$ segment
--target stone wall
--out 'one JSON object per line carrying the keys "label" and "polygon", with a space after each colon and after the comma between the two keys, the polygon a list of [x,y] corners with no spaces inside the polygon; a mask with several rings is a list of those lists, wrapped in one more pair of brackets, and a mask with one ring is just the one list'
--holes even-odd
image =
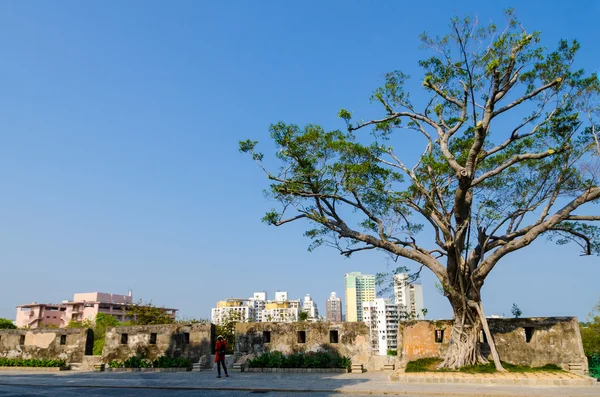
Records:
{"label": "stone wall", "polygon": [[[551,317],[547,318],[497,319],[488,319],[489,326],[502,361],[518,365],[541,366],[548,364],[555,364],[568,369],[568,364],[582,364],[587,367],[577,319],[573,317]],[[417,321],[401,324],[398,340],[398,344],[402,346],[402,361],[406,362],[422,358],[443,356],[447,350],[452,329],[452,321]],[[436,343],[436,330],[443,331],[442,342]],[[490,352],[489,345],[483,342],[482,350],[487,357]]]}
{"label": "stone wall", "polygon": [[0,357],[29,359],[33,358],[38,359],[62,359],[66,360],[68,364],[82,362],[85,349],[87,334],[86,330],[82,329],[66,329],[42,329],[28,330],[24,329],[6,330],[0,330]]}
{"label": "stone wall", "polygon": [[[297,322],[295,323],[237,323],[236,328],[236,336],[235,353],[238,362],[244,363],[249,359],[266,352],[279,351],[285,354],[290,354],[300,352],[334,351],[343,356],[349,357],[353,363],[361,363],[367,365],[371,357],[371,348],[369,342],[369,330],[363,322]],[[304,332],[304,343],[300,340]],[[337,334],[337,342],[334,341]]]}
{"label": "stone wall", "polygon": [[173,357],[187,357],[194,363],[200,362],[202,368],[210,368],[211,341],[214,337],[214,326],[210,324],[192,324],[188,325],[156,325],[115,327],[107,328],[103,353],[103,362],[108,363],[114,360],[125,360],[132,356],[153,360],[162,355]]}

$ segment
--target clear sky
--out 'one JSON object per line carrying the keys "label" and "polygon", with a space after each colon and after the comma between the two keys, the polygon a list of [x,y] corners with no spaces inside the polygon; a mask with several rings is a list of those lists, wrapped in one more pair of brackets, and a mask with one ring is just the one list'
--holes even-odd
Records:
{"label": "clear sky", "polygon": [[[255,291],[288,291],[292,299],[311,294],[324,314],[326,298],[332,290],[343,296],[344,273],[354,271],[373,273],[386,270],[385,256],[371,252],[345,259],[327,247],[308,254],[302,223],[274,229],[259,222],[265,211],[275,206],[261,195],[267,181],[248,157],[237,153],[237,141],[250,137],[261,141],[269,154],[268,128],[272,122],[317,123],[329,128],[344,128],[336,113],[342,106],[367,119],[381,114],[369,104],[369,97],[385,72],[400,68],[419,78],[416,61],[425,56],[418,48],[419,33],[445,34],[450,19],[455,13],[477,15],[482,22],[502,21],[502,10],[513,5],[527,30],[542,30],[544,42],[551,47],[561,38],[577,38],[582,44],[578,64],[590,71],[600,69],[598,18],[600,3],[592,0],[563,3],[543,1],[512,2],[452,1],[302,1],[143,1],[2,1],[0,9],[0,317],[15,318],[15,304],[69,300],[75,292],[99,291],[125,294],[130,287],[137,298],[180,309],[183,316],[208,318],[215,301],[230,297],[249,297]],[[560,247],[541,241],[501,261],[486,283],[483,294],[486,314],[508,314],[515,301],[526,316],[567,315],[585,316],[600,297],[600,258],[579,256],[577,246]],[[423,272],[424,298],[431,318],[451,317],[450,305],[434,288],[432,275]]]}

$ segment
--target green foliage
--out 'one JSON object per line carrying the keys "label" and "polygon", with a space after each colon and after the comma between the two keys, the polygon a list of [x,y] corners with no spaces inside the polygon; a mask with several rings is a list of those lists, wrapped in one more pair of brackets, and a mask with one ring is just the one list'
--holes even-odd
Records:
{"label": "green foliage", "polygon": [[520,309],[516,303],[513,303],[511,310],[511,312],[515,319],[521,317],[522,313],[521,309]]}
{"label": "green foliage", "polygon": [[298,313],[298,321],[307,321],[309,314],[306,312],[302,311]]}
{"label": "green foliage", "polygon": [[91,328],[93,325],[91,320],[86,318],[82,321],[78,321],[72,320],[68,323],[67,328]]}
{"label": "green foliage", "polygon": [[397,356],[397,350],[389,349],[387,349],[386,354],[389,356]]}
{"label": "green foliage", "polygon": [[191,362],[189,359],[181,357],[177,358],[173,358],[165,356],[161,356],[153,361],[137,356],[133,356],[124,361],[114,360],[108,363],[110,368],[187,368],[191,367]]}
{"label": "green foliage", "polygon": [[585,354],[589,357],[596,356],[600,356],[600,301],[588,316],[588,322],[580,324],[580,328],[583,346]]}
{"label": "green foliage", "polygon": [[0,329],[16,329],[17,327],[13,323],[11,320],[4,318],[0,318]]}
{"label": "green foliage", "polygon": [[105,343],[105,339],[106,329],[109,327],[113,327],[121,325],[117,318],[109,314],[103,313],[98,313],[95,320],[93,329],[94,333],[94,338],[93,355],[102,355],[103,348]]}
{"label": "green foliage", "polygon": [[351,362],[349,358],[341,356],[336,352],[312,352],[304,353],[300,352],[295,354],[285,355],[281,352],[277,351],[267,352],[247,362],[250,368],[345,368],[347,369],[351,367]]}
{"label": "green foliage", "polygon": [[128,323],[132,325],[149,325],[172,324],[176,321],[162,308],[156,307],[150,302],[145,303],[141,300],[136,304],[131,304],[126,306],[126,315],[132,319]]}
{"label": "green foliage", "polygon": [[165,356],[160,356],[159,358],[153,361],[153,368],[186,368],[191,367],[191,361],[188,359],[183,357],[173,358]]}
{"label": "green foliage", "polygon": [[243,322],[243,319],[239,313],[230,312],[224,316],[221,323],[215,325],[215,332],[217,336],[221,335],[227,342],[226,354],[233,354],[235,345],[235,327],[238,322]]}
{"label": "green foliage", "polygon": [[61,359],[60,360],[36,359],[20,359],[8,358],[0,357],[0,367],[66,367],[66,361]]}

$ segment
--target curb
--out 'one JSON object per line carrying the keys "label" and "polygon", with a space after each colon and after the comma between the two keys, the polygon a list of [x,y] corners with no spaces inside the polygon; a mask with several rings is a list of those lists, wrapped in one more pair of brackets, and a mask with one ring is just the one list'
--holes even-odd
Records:
{"label": "curb", "polygon": [[[356,390],[325,389],[277,388],[258,388],[203,386],[146,386],[124,385],[75,385],[71,384],[67,385],[29,384],[5,383],[0,382],[0,386],[36,387],[53,388],[74,388],[120,389],[139,390],[199,390],[222,391],[244,391],[260,393],[272,392],[287,393],[329,393],[355,395],[369,395],[373,394],[380,395],[432,396],[463,397],[522,397],[530,393],[499,393],[496,391],[489,392],[478,390],[471,392],[436,391],[418,390],[376,390],[372,389]],[[560,397],[581,397],[581,394],[565,394]]]}

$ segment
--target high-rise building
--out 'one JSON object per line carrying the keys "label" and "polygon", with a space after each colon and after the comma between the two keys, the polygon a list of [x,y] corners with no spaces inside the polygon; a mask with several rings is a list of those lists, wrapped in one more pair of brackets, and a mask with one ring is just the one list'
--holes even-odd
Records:
{"label": "high-rise building", "polygon": [[388,350],[397,350],[397,341],[399,314],[398,309],[400,307],[389,299],[378,298],[371,302],[363,302],[363,320],[370,330],[372,350],[380,355],[386,355]]}
{"label": "high-rise building", "polygon": [[319,317],[319,313],[318,310],[317,305],[312,299],[310,295],[311,294],[307,294],[304,299],[302,306],[302,311],[308,313],[308,320],[311,321],[317,321]]}
{"label": "high-rise building", "polygon": [[424,319],[423,308],[424,308],[422,286],[421,284],[409,283],[409,275],[405,273],[402,273],[394,275],[394,292],[395,302],[399,307],[401,319]]}
{"label": "high-rise building", "polygon": [[258,322],[262,322],[262,311],[266,308],[267,298],[267,294],[265,290],[260,292],[255,292],[252,297],[248,299],[248,305],[254,308],[255,318],[253,318],[253,321]]}
{"label": "high-rise building", "polygon": [[326,321],[337,322],[342,322],[342,311],[341,298],[337,297],[335,292],[331,292],[329,299],[327,299],[326,304]]}
{"label": "high-rise building", "polygon": [[374,301],[376,297],[375,282],[375,275],[364,275],[359,272],[345,273],[346,316],[346,321],[350,322],[363,321],[362,304],[364,302],[370,302]]}

